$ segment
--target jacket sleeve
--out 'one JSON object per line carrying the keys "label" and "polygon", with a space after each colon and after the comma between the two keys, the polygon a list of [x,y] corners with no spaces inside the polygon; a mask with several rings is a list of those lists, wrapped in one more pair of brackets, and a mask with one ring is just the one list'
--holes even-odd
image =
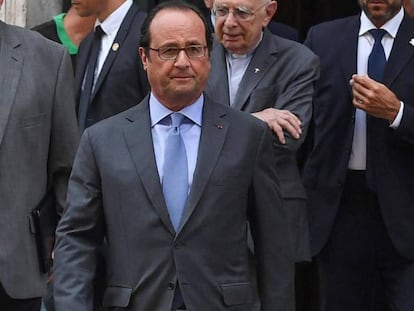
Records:
{"label": "jacket sleeve", "polygon": [[279,181],[273,161],[273,152],[269,130],[265,129],[262,136],[259,150],[256,157],[253,183],[250,200],[250,213],[251,217],[250,222],[257,266],[257,273],[258,285],[262,311],[294,311],[294,267],[288,229],[287,214],[283,206],[280,190]]}
{"label": "jacket sleeve", "polygon": [[52,113],[51,135],[50,140],[48,162],[48,170],[49,184],[53,186],[54,191],[57,204],[57,211],[60,216],[63,212],[67,191],[67,185],[79,141],[79,133],[75,111],[74,97],[73,92],[73,72],[70,59],[65,49],[61,49],[59,70],[55,79],[55,86]]}
{"label": "jacket sleeve", "polygon": [[66,209],[56,231],[56,240],[54,270],[54,289],[55,307],[57,311],[93,311],[93,282],[96,266],[95,251],[98,246],[102,244],[104,234],[103,225],[102,199],[99,176],[92,147],[90,141],[88,128],[82,137],[79,149],[74,163],[73,170],[69,183]]}

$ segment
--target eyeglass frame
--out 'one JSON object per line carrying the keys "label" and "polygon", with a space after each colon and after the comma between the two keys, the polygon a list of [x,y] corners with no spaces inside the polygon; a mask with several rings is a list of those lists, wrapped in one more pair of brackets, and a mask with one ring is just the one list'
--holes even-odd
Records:
{"label": "eyeglass frame", "polygon": [[[225,15],[218,16],[216,13],[217,11],[217,7],[213,8],[212,12],[216,19],[217,18],[226,18],[228,17],[230,13],[232,13],[234,18],[240,21],[249,21],[255,16],[258,11],[265,7],[269,5],[272,1],[269,1],[262,5],[258,8],[257,9],[252,11],[251,9],[244,7],[239,7],[233,8],[231,9],[225,6],[220,7],[218,8],[224,9],[228,11]],[[237,11],[248,14],[248,17],[244,18],[242,18],[238,15]]]}
{"label": "eyeglass frame", "polygon": [[[198,44],[194,44],[182,48],[174,47],[169,47],[157,48],[159,49],[148,47],[149,50],[152,50],[157,52],[158,56],[161,60],[176,60],[181,51],[184,51],[185,54],[188,59],[198,59],[204,57],[206,54],[206,50],[209,46]],[[188,54],[187,49],[192,47],[201,47],[203,50],[203,54],[199,56],[191,56]],[[161,55],[162,50],[167,50],[169,49],[173,49],[177,51],[175,57],[170,58],[166,58]]]}

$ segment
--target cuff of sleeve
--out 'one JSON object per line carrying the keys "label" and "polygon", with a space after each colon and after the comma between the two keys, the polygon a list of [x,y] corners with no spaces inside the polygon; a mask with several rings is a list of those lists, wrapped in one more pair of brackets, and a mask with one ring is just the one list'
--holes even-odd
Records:
{"label": "cuff of sleeve", "polygon": [[391,128],[396,129],[399,127],[403,114],[404,104],[401,100],[400,102],[400,106],[399,111],[396,117],[392,123],[390,125]]}

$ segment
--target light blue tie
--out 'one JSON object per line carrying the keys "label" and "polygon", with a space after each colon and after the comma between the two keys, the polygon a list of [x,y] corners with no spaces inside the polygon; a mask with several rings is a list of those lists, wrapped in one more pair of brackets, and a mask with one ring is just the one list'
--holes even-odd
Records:
{"label": "light blue tie", "polygon": [[177,232],[180,225],[188,193],[188,169],[186,152],[183,140],[180,131],[180,127],[185,115],[178,113],[173,113],[170,115],[171,121],[171,128],[169,131],[166,141],[166,146],[164,155],[163,176],[163,180],[162,185],[165,202],[167,206],[170,218],[176,232]]}

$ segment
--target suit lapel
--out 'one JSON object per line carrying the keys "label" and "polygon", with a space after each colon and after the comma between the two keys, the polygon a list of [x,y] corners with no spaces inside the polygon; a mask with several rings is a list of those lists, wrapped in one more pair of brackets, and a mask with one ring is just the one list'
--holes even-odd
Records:
{"label": "suit lapel", "polygon": [[208,94],[214,94],[217,102],[227,105],[229,105],[230,100],[229,97],[229,88],[227,70],[225,55],[224,49],[219,42],[215,41],[214,43],[214,47],[211,53],[211,69],[208,84]]}
{"label": "suit lapel", "polygon": [[267,71],[277,59],[277,48],[272,38],[273,35],[267,30],[265,30],[262,41],[257,48],[253,55],[251,60],[241,81],[235,98],[235,103],[234,108],[241,110],[246,104],[252,92],[265,75]]}
{"label": "suit lapel", "polygon": [[94,32],[93,34],[93,30],[82,42],[79,48],[79,52],[76,57],[75,79],[74,84],[75,90],[76,110],[77,114],[79,109],[80,96],[85,73],[87,68],[87,64],[89,56],[92,47]]}
{"label": "suit lapel", "polygon": [[[132,23],[136,15],[139,11],[138,6],[132,5],[124,19],[118,31],[111,47],[105,60],[102,68],[100,72],[93,92],[91,101],[93,101],[94,96],[99,90],[101,86],[119,52],[119,48],[124,44],[124,41],[128,34]],[[137,47],[137,59],[138,57],[138,45]],[[117,45],[117,48],[112,48]]]}
{"label": "suit lapel", "polygon": [[142,102],[133,109],[131,116],[127,118],[131,123],[125,127],[124,134],[129,151],[139,177],[146,192],[154,208],[162,221],[173,236],[175,231],[170,221],[168,211],[163,199],[163,195],[155,159],[152,139],[150,118],[149,114],[148,95]]}
{"label": "suit lapel", "polygon": [[0,77],[0,144],[1,144],[9,118],[12,106],[16,93],[18,83],[22,69],[23,61],[23,56],[20,42],[15,36],[10,36],[7,30],[7,25],[0,21],[0,37],[2,41],[0,45],[0,66],[2,73]]}
{"label": "suit lapel", "polygon": [[221,153],[228,130],[229,125],[223,117],[226,114],[225,107],[211,102],[206,98],[203,110],[203,115],[201,135],[196,167],[194,174],[193,183],[189,195],[183,217],[182,222],[177,234],[177,236],[188,220],[196,207],[202,195]]}
{"label": "suit lapel", "polygon": [[397,34],[385,69],[383,82],[389,86],[394,82],[398,75],[414,55],[414,45],[413,47],[414,39],[414,22],[409,18],[405,15]]}
{"label": "suit lapel", "polygon": [[336,43],[341,45],[340,52],[341,50],[341,55],[337,56],[341,59],[340,60],[344,76],[345,83],[348,85],[349,93],[352,97],[352,89],[349,82],[353,74],[357,73],[357,56],[358,34],[360,26],[360,20],[359,16],[354,16],[352,21],[348,29],[343,29],[341,37],[342,37],[341,41]]}

